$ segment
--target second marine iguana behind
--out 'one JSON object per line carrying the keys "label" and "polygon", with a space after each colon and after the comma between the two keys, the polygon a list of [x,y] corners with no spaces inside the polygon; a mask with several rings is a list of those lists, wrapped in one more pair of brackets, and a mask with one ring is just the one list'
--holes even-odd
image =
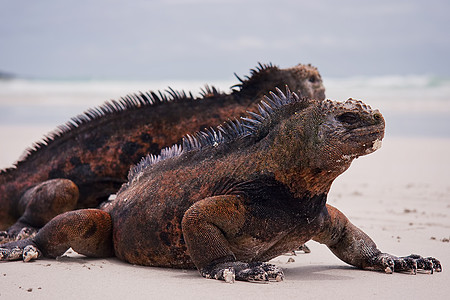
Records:
{"label": "second marine iguana behind", "polygon": [[312,239],[328,246],[335,255],[349,264],[362,269],[379,270],[389,273],[396,271],[410,271],[415,273],[417,269],[441,271],[439,260],[414,255],[399,257],[381,252],[367,235],[351,223],[340,211],[326,203],[329,190],[334,179],[350,167],[351,162],[357,157],[371,153],[380,147],[385,125],[382,115],[360,101],[350,100],[343,102],[301,100],[287,89],[286,96],[280,90],[258,108],[260,112],[240,121],[230,121],[217,129],[186,136],[182,144],[165,149],[160,156],[148,156],[130,171],[128,183],[123,185],[115,199],[103,205],[101,209],[87,209],[68,212],[56,217],[43,227],[34,238],[4,244],[0,250],[0,260],[13,260],[22,258],[26,261],[40,256],[53,257],[61,255],[70,247],[84,255],[98,257],[114,255],[132,264],[179,268],[197,268],[203,277],[227,280],[283,280],[283,271],[267,261]]}
{"label": "second marine iguana behind", "polygon": [[[0,171],[0,230],[4,230],[13,225],[3,236],[15,236],[24,228],[40,228],[53,217],[60,213],[77,208],[95,207],[118,190],[125,181],[129,168],[147,154],[159,154],[160,149],[179,142],[183,135],[217,125],[232,117],[242,115],[248,110],[255,110],[259,97],[278,86],[282,86],[286,83],[306,97],[321,100],[325,98],[323,83],[318,70],[313,66],[300,64],[291,68],[281,69],[271,64],[267,65],[260,65],[251,71],[251,75],[239,81],[230,94],[222,93],[211,87],[205,88],[202,97],[194,97],[183,92],[168,91],[169,95],[152,93],[144,93],[128,96],[118,101],[110,101],[99,107],[92,109],[61,126],[43,141],[34,145],[27,155],[12,168]],[[9,239],[4,237],[3,243]],[[25,235],[20,233],[19,238]]]}

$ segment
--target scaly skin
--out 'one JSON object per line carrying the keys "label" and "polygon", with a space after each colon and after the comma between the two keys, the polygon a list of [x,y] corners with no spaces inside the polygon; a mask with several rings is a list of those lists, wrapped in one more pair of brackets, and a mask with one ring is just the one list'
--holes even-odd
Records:
{"label": "scaly skin", "polygon": [[[49,135],[45,142],[35,146],[28,156],[14,167],[0,172],[0,230],[10,229],[3,233],[4,242],[11,236],[26,237],[28,232],[41,227],[52,218],[60,213],[77,208],[93,208],[116,192],[125,181],[129,168],[147,154],[159,154],[160,149],[179,142],[183,135],[220,124],[230,118],[242,115],[248,110],[253,110],[261,95],[278,86],[282,86],[286,83],[306,97],[321,100],[325,98],[321,77],[316,68],[309,65],[299,65],[283,70],[274,65],[261,65],[255,70],[251,70],[251,76],[240,82],[230,94],[220,93],[216,89],[207,87],[200,98],[196,98],[172,91],[167,92],[172,96],[145,94],[124,97],[119,104],[111,102],[77,117],[72,123],[78,123],[77,127],[68,123],[60,129]],[[46,182],[53,179],[69,179],[61,182]]]}
{"label": "scaly skin", "polygon": [[333,180],[347,169],[355,158],[375,151],[380,145],[385,126],[382,114],[359,101],[349,100],[344,103],[299,99],[288,91],[286,98],[280,91],[260,107],[260,115],[253,114],[251,119],[244,119],[243,123],[227,123],[218,129],[186,137],[181,146],[175,146],[164,151],[164,157],[147,157],[129,173],[129,182],[123,185],[116,198],[98,209],[72,211],[59,216],[48,223],[34,238],[7,244],[0,251],[3,260],[19,259],[21,254],[26,261],[40,255],[50,257],[61,255],[69,247],[82,254],[90,256],[102,256],[115,254],[118,258],[133,264],[164,267],[185,268],[196,267],[204,277],[228,281],[241,280],[255,281],[282,280],[284,276],[282,269],[265,262],[312,239],[327,245],[340,259],[358,268],[373,270],[414,272],[418,269],[441,271],[439,260],[417,256],[399,257],[381,252],[367,235],[355,226],[339,211],[325,202]]}

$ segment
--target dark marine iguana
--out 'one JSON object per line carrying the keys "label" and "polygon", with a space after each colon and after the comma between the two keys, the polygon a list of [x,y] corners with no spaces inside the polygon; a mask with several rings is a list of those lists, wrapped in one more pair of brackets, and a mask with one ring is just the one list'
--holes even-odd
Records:
{"label": "dark marine iguana", "polygon": [[194,97],[190,94],[169,89],[168,94],[150,92],[126,96],[119,101],[110,101],[99,107],[91,109],[60,127],[41,142],[34,145],[27,155],[12,168],[0,171],[0,230],[5,230],[10,226],[8,233],[3,232],[3,242],[7,241],[9,236],[23,237],[41,227],[57,214],[77,208],[95,207],[119,189],[126,180],[128,169],[147,154],[159,154],[161,149],[180,141],[183,135],[212,126],[216,126],[230,118],[245,114],[245,110],[255,110],[260,97],[277,86],[287,83],[306,97],[323,100],[325,96],[321,77],[316,67],[300,64],[291,68],[281,69],[271,64],[265,65],[260,64],[244,79],[238,78],[240,83],[234,86],[230,94],[219,92],[216,88],[207,86],[202,92],[200,97]]}
{"label": "dark marine iguana", "polygon": [[371,270],[415,272],[419,269],[441,271],[440,262],[434,258],[424,258],[418,255],[399,257],[381,252],[367,235],[351,223],[340,211],[326,203],[328,193],[334,179],[346,170],[355,158],[371,153],[381,146],[385,125],[381,113],[360,101],[350,100],[343,102],[302,100],[287,89],[286,95],[279,90],[259,106],[259,113],[252,113],[241,121],[229,121],[220,127],[186,136],[181,144],[163,150],[160,156],[149,155],[130,171],[127,183],[122,186],[115,199],[104,204],[101,209],[87,209],[68,212],[54,218],[41,229],[34,238],[7,243],[0,250],[0,260],[13,260],[23,258],[25,262],[40,256],[55,257],[62,255],[70,246],[79,253],[95,257],[114,256],[133,264],[179,268],[197,268],[204,277],[230,281],[239,280],[262,281],[284,279],[283,271],[267,261],[312,239],[328,246],[337,257],[355,267]]}

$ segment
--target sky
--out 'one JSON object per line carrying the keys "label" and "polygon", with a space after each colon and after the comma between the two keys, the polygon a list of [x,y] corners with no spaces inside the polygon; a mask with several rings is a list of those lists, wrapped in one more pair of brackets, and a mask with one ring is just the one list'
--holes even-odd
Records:
{"label": "sky", "polygon": [[0,0],[0,71],[33,78],[93,79],[198,80],[231,79],[234,73],[245,74],[259,62],[288,67],[301,63],[310,63],[319,68],[322,76],[335,77],[397,75],[423,75],[450,76],[450,0],[379,0],[375,1],[357,0],[278,0],[274,1],[254,0],[129,0],[125,1],[107,0]]}

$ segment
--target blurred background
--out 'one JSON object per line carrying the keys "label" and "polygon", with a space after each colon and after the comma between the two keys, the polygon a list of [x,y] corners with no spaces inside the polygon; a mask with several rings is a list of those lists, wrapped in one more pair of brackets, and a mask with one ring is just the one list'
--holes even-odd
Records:
{"label": "blurred background", "polygon": [[450,29],[450,2],[445,0],[387,0],[371,1],[345,0],[341,1],[325,0],[306,1],[222,0],[133,0],[129,1],[101,0],[72,0],[10,1],[2,0],[0,16],[0,67],[3,71],[32,78],[101,79],[225,79],[235,72],[242,74],[258,61],[290,66],[299,62],[312,62],[327,76],[431,74],[449,76]]}
{"label": "blurred background", "polygon": [[361,99],[382,111],[387,119],[387,137],[407,137],[450,138],[450,17],[450,2],[443,0],[385,0],[373,1],[349,0],[279,1],[225,0],[161,0],[157,1],[73,0],[8,1],[0,0],[0,138],[3,142],[0,151],[0,167],[11,165],[25,148],[61,123],[91,107],[110,99],[117,99],[129,93],[173,87],[197,92],[205,83],[217,85],[224,92],[237,82],[233,74],[244,76],[259,63],[272,63],[286,69],[299,63],[310,63],[318,68],[324,80],[327,98],[335,100],[344,100],[350,97]]}

